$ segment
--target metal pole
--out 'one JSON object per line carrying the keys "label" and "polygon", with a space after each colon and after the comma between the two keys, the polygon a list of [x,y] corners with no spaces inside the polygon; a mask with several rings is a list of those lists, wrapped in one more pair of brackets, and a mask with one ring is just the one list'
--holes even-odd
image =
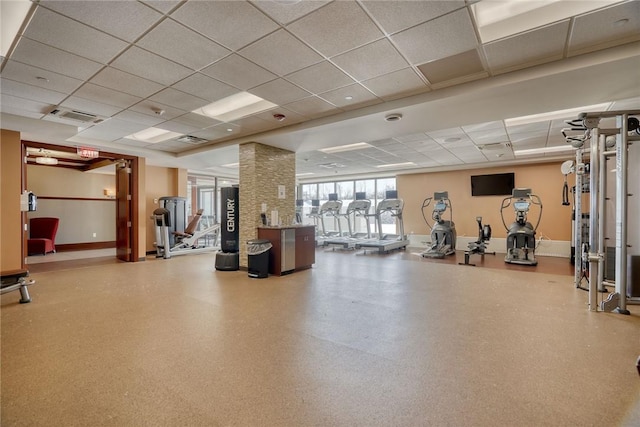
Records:
{"label": "metal pole", "polygon": [[574,221],[573,225],[574,237],[574,280],[576,288],[581,288],[582,268],[581,228],[582,216],[582,176],[581,167],[583,160],[583,149],[581,148],[576,151],[575,187],[574,194]]}
{"label": "metal pole", "polygon": [[606,178],[607,174],[607,165],[605,156],[606,140],[606,135],[601,135],[599,139],[599,160],[600,168],[598,180],[599,187],[598,190],[599,194],[598,215],[598,242],[597,251],[599,255],[597,280],[599,292],[606,292],[606,289],[604,285],[605,237],[605,206],[607,182]]}
{"label": "metal pole", "polygon": [[597,290],[598,267],[599,265],[597,253],[598,243],[598,203],[600,198],[598,180],[600,171],[599,164],[600,157],[598,153],[598,147],[600,136],[597,127],[591,130],[590,147],[590,206],[589,229],[589,287],[589,311],[597,311]]}
{"label": "metal pole", "polygon": [[619,302],[618,307],[615,311],[621,314],[631,314],[626,308],[627,291],[626,287],[627,261],[627,180],[628,154],[627,150],[628,142],[628,114],[624,113],[616,117],[616,126],[620,131],[616,138],[616,281],[616,291],[619,295]]}

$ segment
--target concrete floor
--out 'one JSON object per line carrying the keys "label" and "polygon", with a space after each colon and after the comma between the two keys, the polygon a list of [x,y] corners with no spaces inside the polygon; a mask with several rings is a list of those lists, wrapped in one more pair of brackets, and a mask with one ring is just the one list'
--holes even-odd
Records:
{"label": "concrete floor", "polygon": [[571,274],[548,274],[539,269],[523,271],[428,261],[405,252],[382,256],[319,250],[315,268],[281,277],[250,279],[245,272],[215,272],[213,254],[72,268],[31,274],[37,282],[31,289],[33,303],[19,306],[17,291],[1,297],[2,426],[26,425],[133,426],[155,425],[262,426],[588,426],[640,425],[640,380],[634,366],[640,351],[640,307],[631,306],[632,316],[587,312],[587,294],[573,288]]}

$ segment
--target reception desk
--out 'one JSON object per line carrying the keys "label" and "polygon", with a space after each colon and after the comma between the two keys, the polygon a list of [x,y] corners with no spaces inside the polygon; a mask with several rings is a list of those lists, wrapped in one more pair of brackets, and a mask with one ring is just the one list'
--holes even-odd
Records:
{"label": "reception desk", "polygon": [[315,262],[315,226],[293,226],[271,227],[266,226],[264,227],[258,227],[258,238],[270,240],[272,247],[270,250],[269,273],[276,275],[286,274],[295,271],[310,268]]}

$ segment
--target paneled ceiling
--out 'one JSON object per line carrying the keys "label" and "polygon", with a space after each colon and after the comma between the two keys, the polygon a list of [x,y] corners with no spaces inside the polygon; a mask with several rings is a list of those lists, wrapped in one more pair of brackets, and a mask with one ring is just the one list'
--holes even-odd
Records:
{"label": "paneled ceiling", "polygon": [[[515,155],[516,150],[565,145],[559,131],[565,123],[560,119],[515,126],[507,125],[504,119],[609,102],[607,109],[639,109],[640,101],[640,1],[600,1],[598,10],[578,14],[580,0],[566,1],[576,6],[576,15],[483,43],[471,1],[266,0],[252,1],[72,1],[42,0],[33,2],[29,16],[2,62],[0,107],[3,128],[22,131],[23,139],[72,146],[79,145],[146,157],[149,164],[187,168],[197,172],[236,177],[237,145],[251,140],[296,151],[297,172],[301,180],[351,175],[384,174],[550,160],[559,154]],[[275,108],[225,123],[193,112],[199,108],[244,90],[276,104]],[[153,126],[180,135],[165,142],[149,143],[124,137]],[[100,123],[82,123],[50,114],[52,110],[90,112]],[[329,154],[320,149],[362,142],[370,144],[366,148]],[[386,115],[401,114],[402,120],[386,121]]]}

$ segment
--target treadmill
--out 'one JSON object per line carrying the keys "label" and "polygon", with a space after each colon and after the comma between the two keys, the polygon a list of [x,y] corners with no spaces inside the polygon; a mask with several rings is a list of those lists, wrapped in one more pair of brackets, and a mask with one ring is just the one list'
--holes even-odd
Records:
{"label": "treadmill", "polygon": [[[342,201],[338,200],[333,194],[330,194],[330,199],[319,207],[318,216],[321,228],[321,233],[316,236],[316,246],[325,246],[325,242],[328,238],[341,237],[342,235],[341,225],[338,217],[342,206]],[[327,231],[325,224],[325,216],[330,216],[338,219],[338,231]]]}
{"label": "treadmill", "polygon": [[[325,246],[340,247],[344,249],[355,249],[357,243],[363,239],[361,238],[371,238],[371,234],[369,216],[369,210],[371,205],[371,201],[367,199],[358,199],[349,203],[345,214],[339,214],[339,217],[343,217],[346,218],[348,229],[348,235],[344,236],[329,237],[323,241]],[[367,229],[367,233],[359,233],[356,231],[357,227],[356,222],[358,217],[364,217]],[[353,226],[352,223],[352,215],[353,217]]]}
{"label": "treadmill", "polygon": [[[379,253],[387,253],[396,249],[404,249],[409,245],[409,241],[404,233],[404,229],[402,213],[404,204],[402,199],[395,198],[386,198],[379,202],[374,215],[377,222],[378,230],[378,239],[370,239],[361,241],[356,243],[356,249],[365,249],[365,251],[370,248],[377,249]],[[390,212],[397,220],[400,231],[400,235],[386,234],[382,233],[382,224],[381,215],[386,212]],[[395,195],[396,191],[388,191],[386,196]]]}

